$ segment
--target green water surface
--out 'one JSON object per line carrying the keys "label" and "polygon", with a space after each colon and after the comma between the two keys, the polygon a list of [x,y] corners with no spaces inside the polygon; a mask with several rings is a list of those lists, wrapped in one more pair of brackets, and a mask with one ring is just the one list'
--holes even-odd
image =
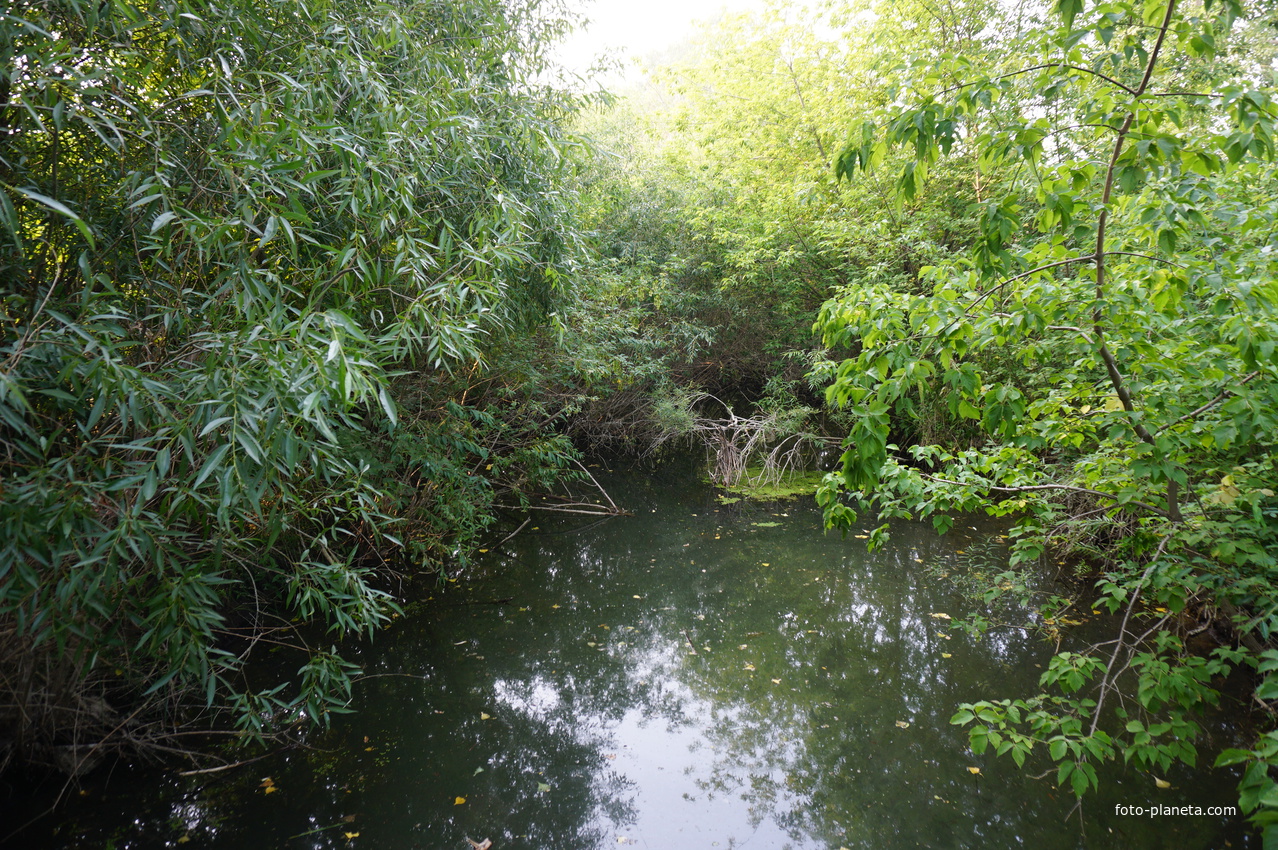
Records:
{"label": "green water surface", "polygon": [[[961,701],[1031,695],[1054,644],[1020,629],[994,629],[978,640],[950,626],[972,608],[938,573],[998,529],[962,524],[942,538],[923,525],[898,525],[887,549],[868,555],[862,539],[822,533],[819,512],[806,501],[721,504],[689,469],[602,478],[631,516],[600,522],[546,514],[454,583],[426,586],[405,615],[368,647],[348,650],[370,675],[356,686],[355,714],[310,737],[312,748],[284,752],[224,773],[179,777],[172,771],[117,770],[91,777],[63,810],[13,839],[15,846],[85,848],[467,848],[488,838],[494,850],[594,850],[632,846],[664,850],[896,848],[1220,848],[1252,846],[1241,816],[1138,817],[1115,814],[1115,805],[1233,805],[1236,776],[1217,771],[1176,768],[1161,791],[1149,772],[1118,766],[1102,773],[1102,789],[1070,817],[1075,799],[1050,781],[1045,752],[1018,771],[1009,760],[971,754],[965,732],[947,723]],[[1203,751],[1233,743],[1234,729],[1215,719]]]}

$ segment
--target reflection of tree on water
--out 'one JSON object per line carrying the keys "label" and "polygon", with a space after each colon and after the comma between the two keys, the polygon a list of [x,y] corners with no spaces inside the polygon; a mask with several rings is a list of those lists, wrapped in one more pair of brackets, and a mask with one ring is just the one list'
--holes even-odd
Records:
{"label": "reflection of tree on water", "polygon": [[[631,835],[650,846],[806,848],[997,847],[1033,844],[1037,850],[1080,846],[1077,826],[1061,823],[1073,799],[995,759],[970,756],[965,732],[947,724],[958,703],[1032,689],[1045,648],[1019,632],[993,632],[977,643],[933,613],[961,616],[958,597],[923,567],[953,557],[954,543],[903,528],[888,548],[867,556],[861,541],[819,536],[813,510],[737,505],[732,520],[714,514],[714,506],[658,490],[626,493],[611,481],[607,488],[638,514],[577,535],[541,533],[514,539],[489,574],[459,582],[388,631],[360,659],[369,677],[357,685],[357,710],[307,752],[295,752],[215,780],[168,781],[149,806],[132,798],[127,807],[138,823],[86,832],[85,847],[148,848],[190,832],[193,847],[465,848],[465,838],[492,838],[495,850],[602,850]],[[1125,843],[1090,846],[1158,846],[1139,837],[1155,827],[1185,849],[1212,846],[1212,823],[1105,823]],[[269,774],[279,790],[267,796],[257,783]],[[1124,803],[1148,803],[1128,787]]]}

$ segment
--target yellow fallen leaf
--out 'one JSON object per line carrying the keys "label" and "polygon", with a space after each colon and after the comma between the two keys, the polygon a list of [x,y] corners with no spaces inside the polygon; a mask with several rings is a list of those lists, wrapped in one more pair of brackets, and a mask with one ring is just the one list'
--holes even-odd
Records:
{"label": "yellow fallen leaf", "polygon": [[910,723],[906,721],[902,721],[898,720],[899,721],[895,721],[895,724],[898,728],[905,729],[909,728]]}
{"label": "yellow fallen leaf", "polygon": [[491,719],[491,715],[487,714],[488,713],[481,712],[481,720],[487,720]]}
{"label": "yellow fallen leaf", "polygon": [[489,552],[489,549],[483,548],[482,548],[477,551],[480,553],[485,553]]}
{"label": "yellow fallen leaf", "polygon": [[967,770],[970,773],[976,776],[981,775],[981,769],[978,767],[968,767]]}
{"label": "yellow fallen leaf", "polygon": [[349,840],[354,838],[359,837],[360,833],[358,832],[345,832],[344,834],[345,838]]}
{"label": "yellow fallen leaf", "polygon": [[461,796],[457,796],[454,801],[454,805],[460,805],[465,804],[466,798]]}
{"label": "yellow fallen leaf", "polygon": [[951,616],[946,613],[933,613],[929,615],[933,618],[948,620],[952,619]]}
{"label": "yellow fallen leaf", "polygon": [[1172,787],[1170,782],[1159,778],[1155,777],[1155,783],[1157,788],[1162,789],[1168,789]]}
{"label": "yellow fallen leaf", "polygon": [[743,644],[738,646],[739,651],[740,650],[744,650],[748,648],[748,644]]}
{"label": "yellow fallen leaf", "polygon": [[860,534],[858,534],[853,536],[857,539],[868,539],[868,535]]}
{"label": "yellow fallen leaf", "polygon": [[550,607],[553,609],[559,609],[561,606],[558,604],[554,604]]}
{"label": "yellow fallen leaf", "polygon": [[771,565],[769,564],[771,563],[766,562],[761,562],[761,565],[766,567]]}
{"label": "yellow fallen leaf", "polygon": [[184,834],[183,836],[179,837],[176,841],[177,844],[186,844],[191,840],[189,836]]}
{"label": "yellow fallen leaf", "polygon": [[267,786],[263,789],[265,794],[270,794],[275,792],[279,789],[273,785],[269,785],[271,786]]}
{"label": "yellow fallen leaf", "polygon": [[943,653],[941,654],[942,658],[951,658],[953,654],[949,653]]}
{"label": "yellow fallen leaf", "polygon": [[744,668],[744,669],[749,671],[753,671],[757,668],[751,663],[747,663]]}
{"label": "yellow fallen leaf", "polygon": [[778,678],[774,678],[770,681],[774,684],[780,684],[782,680]]}
{"label": "yellow fallen leaf", "polygon": [[636,599],[640,599],[643,598],[639,595],[633,595],[632,599],[633,598]]}

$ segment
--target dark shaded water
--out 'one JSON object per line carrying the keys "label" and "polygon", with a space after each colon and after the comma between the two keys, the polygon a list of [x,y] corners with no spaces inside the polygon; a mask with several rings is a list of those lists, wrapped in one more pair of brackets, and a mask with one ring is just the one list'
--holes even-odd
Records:
{"label": "dark shaded water", "polygon": [[[15,846],[85,848],[457,848],[491,839],[493,849],[712,848],[1177,848],[1181,850],[1249,846],[1242,817],[1140,817],[1115,815],[1115,805],[1234,805],[1234,776],[1176,768],[1161,791],[1150,774],[1117,767],[1103,774],[1101,790],[1070,820],[1073,796],[1031,776],[1049,768],[1043,753],[1018,772],[1009,760],[971,754],[965,732],[947,723],[960,701],[1032,695],[1051,646],[1016,629],[995,630],[976,641],[935,615],[963,616],[968,606],[934,571],[992,532],[962,525],[942,539],[923,526],[899,525],[887,550],[867,555],[862,540],[821,534],[819,513],[807,502],[720,505],[690,471],[609,478],[609,490],[634,515],[592,526],[552,516],[510,542],[472,574],[421,601],[358,658],[372,676],[357,685],[356,715],[342,719],[308,751],[292,751],[226,773],[191,777],[122,772],[91,778],[63,812],[13,839]],[[1230,743],[1220,724],[1204,750]],[[6,817],[10,829],[40,801]]]}

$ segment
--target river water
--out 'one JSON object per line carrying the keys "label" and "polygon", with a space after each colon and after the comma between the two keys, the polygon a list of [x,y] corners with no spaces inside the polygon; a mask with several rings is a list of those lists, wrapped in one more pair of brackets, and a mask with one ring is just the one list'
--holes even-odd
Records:
{"label": "river water", "polygon": [[[960,702],[1031,695],[1055,644],[1017,628],[995,628],[978,639],[950,626],[974,607],[939,573],[962,570],[967,547],[980,546],[999,530],[962,523],[942,538],[923,525],[897,524],[887,548],[868,555],[862,538],[824,533],[812,501],[722,504],[689,468],[676,467],[603,479],[614,498],[634,515],[600,522],[546,514],[455,582],[430,587],[372,645],[348,649],[369,676],[356,685],[355,714],[340,719],[308,749],[293,749],[223,773],[180,777],[173,772],[122,768],[90,777],[64,808],[12,839],[14,846],[82,848],[467,848],[490,839],[493,850],[595,850],[632,846],[664,850],[896,848],[1214,848],[1256,846],[1240,816],[1140,816],[1116,814],[1115,806],[1233,806],[1236,776],[1218,770],[1173,768],[1160,790],[1153,774],[1121,765],[1102,771],[1101,789],[1071,815],[1074,797],[1040,775],[1050,764],[1042,752],[1019,771],[1008,759],[970,753],[966,732],[947,723]],[[1237,743],[1224,720],[1214,720],[1202,752]],[[9,827],[41,805],[38,799],[7,816]]]}

